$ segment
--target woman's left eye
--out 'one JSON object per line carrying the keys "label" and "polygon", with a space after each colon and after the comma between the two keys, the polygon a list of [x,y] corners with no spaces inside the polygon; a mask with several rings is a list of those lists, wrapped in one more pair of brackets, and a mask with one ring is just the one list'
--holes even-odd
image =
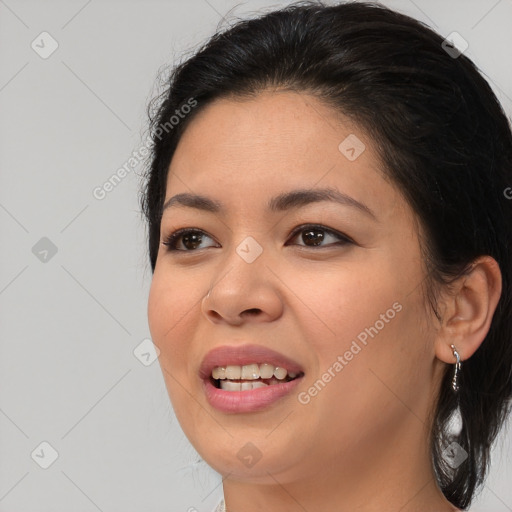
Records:
{"label": "woman's left eye", "polygon": [[306,247],[313,247],[322,246],[322,243],[330,237],[335,243],[323,244],[324,246],[329,245],[344,245],[354,243],[348,236],[320,225],[309,225],[305,226],[300,226],[293,231],[292,236],[292,240],[297,238],[302,233],[301,239],[304,243]]}

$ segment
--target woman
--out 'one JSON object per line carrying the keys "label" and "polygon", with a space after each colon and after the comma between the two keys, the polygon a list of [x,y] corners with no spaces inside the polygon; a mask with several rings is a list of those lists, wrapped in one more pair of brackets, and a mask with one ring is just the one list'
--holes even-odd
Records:
{"label": "woman", "polygon": [[173,407],[183,430],[202,458],[223,476],[224,499],[218,511],[447,511],[467,509],[485,478],[492,444],[510,410],[512,353],[511,227],[512,141],[510,126],[495,96],[472,62],[451,44],[415,20],[376,4],[350,3],[334,6],[305,1],[238,24],[213,38],[175,70],[151,117],[153,148],[141,202],[148,222],[150,257],[153,275],[148,307],[149,324]]}

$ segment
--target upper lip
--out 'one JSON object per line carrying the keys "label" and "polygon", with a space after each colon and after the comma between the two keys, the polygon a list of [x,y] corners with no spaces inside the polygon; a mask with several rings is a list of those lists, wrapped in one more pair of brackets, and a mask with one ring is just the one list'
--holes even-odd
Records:
{"label": "upper lip", "polygon": [[210,378],[213,368],[222,366],[233,365],[237,365],[241,366],[254,363],[259,364],[266,363],[285,368],[290,372],[301,373],[303,371],[300,365],[295,361],[284,355],[266,347],[252,344],[252,345],[223,346],[217,347],[208,352],[200,365],[199,374],[202,379],[206,379]]}

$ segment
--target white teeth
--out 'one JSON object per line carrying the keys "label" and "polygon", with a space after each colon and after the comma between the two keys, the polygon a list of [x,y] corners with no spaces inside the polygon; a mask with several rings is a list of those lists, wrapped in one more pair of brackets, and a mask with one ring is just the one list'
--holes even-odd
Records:
{"label": "white teeth", "polygon": [[277,379],[282,380],[287,376],[287,371],[285,368],[279,367],[275,367],[274,371],[274,375]]}
{"label": "white teeth", "polygon": [[220,388],[228,391],[241,391],[241,383],[239,382],[233,382],[226,380],[222,380],[224,381],[220,381]]}
{"label": "white teeth", "polygon": [[212,370],[212,377],[215,379],[225,379],[226,377],[226,367],[217,367]]}
{"label": "white teeth", "polygon": [[244,365],[243,366],[235,365],[220,366],[212,369],[212,378],[218,380],[237,380],[241,379],[246,380],[269,379],[273,377],[279,380],[285,379],[287,375],[291,378],[295,378],[298,374],[295,372],[288,372],[284,367],[278,367],[268,363],[257,364],[256,362],[252,364]]}
{"label": "white teeth", "polygon": [[227,379],[231,379],[229,380],[236,379],[240,379],[241,377],[241,366],[229,365],[226,367],[225,378]]}
{"label": "white teeth", "polygon": [[272,377],[274,373],[274,366],[270,364],[265,363],[260,365],[260,375],[262,379],[267,379]]}
{"label": "white teeth", "polygon": [[241,371],[241,379],[245,379],[254,380],[259,378],[260,377],[260,373],[259,366],[256,364],[249,364],[251,365],[246,365],[242,366]]}
{"label": "white teeth", "polygon": [[252,382],[252,389],[256,389],[257,388],[269,386],[270,385],[266,383],[261,381],[254,381],[256,382]]}
{"label": "white teeth", "polygon": [[260,381],[250,382],[234,382],[227,380],[220,380],[220,389],[231,391],[245,391],[262,387],[270,385]]}

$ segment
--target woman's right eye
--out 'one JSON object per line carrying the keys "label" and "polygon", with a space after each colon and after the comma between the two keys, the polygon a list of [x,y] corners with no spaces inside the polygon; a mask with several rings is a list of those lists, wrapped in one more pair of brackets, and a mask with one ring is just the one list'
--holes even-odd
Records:
{"label": "woman's right eye", "polygon": [[176,231],[165,238],[165,240],[161,243],[166,246],[169,251],[175,251],[190,252],[199,248],[200,249],[207,247],[200,247],[204,240],[207,239],[214,240],[201,230],[184,228]]}

